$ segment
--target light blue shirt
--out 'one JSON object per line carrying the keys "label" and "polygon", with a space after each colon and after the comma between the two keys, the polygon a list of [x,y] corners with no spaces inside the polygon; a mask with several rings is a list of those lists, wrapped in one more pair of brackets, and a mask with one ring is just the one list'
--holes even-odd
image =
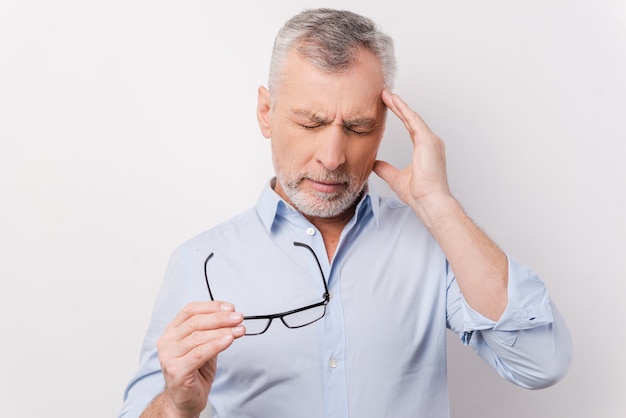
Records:
{"label": "light blue shirt", "polygon": [[448,263],[436,241],[408,206],[370,191],[361,199],[355,214],[343,230],[337,250],[330,264],[320,232],[267,185],[259,199],[256,207],[182,244],[171,257],[142,348],[139,368],[125,392],[125,402],[120,416],[136,417],[165,386],[154,343],[181,308],[189,302],[210,300],[204,276],[204,262],[209,253],[215,253],[206,268],[214,299],[232,302],[245,316],[284,312],[321,301],[324,289],[317,264],[310,251],[293,245],[294,240],[309,245],[318,256],[331,296],[324,318],[299,329],[287,329],[280,320],[274,320],[266,334],[242,337],[219,356],[217,373],[209,398],[214,417],[354,417],[361,418],[400,417],[449,418],[446,361],[446,328],[453,331],[505,379],[526,388],[541,388],[555,383],[568,370],[571,354],[571,340],[563,319],[552,305],[543,282],[532,271],[509,258],[509,303],[498,323],[481,316],[464,301]]}

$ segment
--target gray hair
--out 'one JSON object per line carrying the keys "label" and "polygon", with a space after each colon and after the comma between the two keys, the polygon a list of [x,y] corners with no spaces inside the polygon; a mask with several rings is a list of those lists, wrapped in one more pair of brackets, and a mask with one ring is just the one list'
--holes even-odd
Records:
{"label": "gray hair", "polygon": [[372,20],[349,11],[322,8],[303,11],[286,22],[277,34],[274,44],[270,67],[268,86],[272,97],[280,81],[281,73],[288,55],[295,46],[299,54],[319,70],[331,73],[339,73],[348,70],[353,63],[355,53],[361,48],[367,49],[377,57],[381,64],[385,87],[389,89],[393,88],[396,69],[396,61],[394,53],[392,38],[378,30],[375,24]]}

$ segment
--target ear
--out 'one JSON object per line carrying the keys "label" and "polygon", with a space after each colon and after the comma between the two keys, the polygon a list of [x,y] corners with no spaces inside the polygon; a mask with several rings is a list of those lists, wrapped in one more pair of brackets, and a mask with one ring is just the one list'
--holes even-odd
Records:
{"label": "ear", "polygon": [[260,129],[264,137],[269,139],[271,136],[271,109],[270,94],[269,90],[262,86],[260,86],[258,90],[257,118]]}

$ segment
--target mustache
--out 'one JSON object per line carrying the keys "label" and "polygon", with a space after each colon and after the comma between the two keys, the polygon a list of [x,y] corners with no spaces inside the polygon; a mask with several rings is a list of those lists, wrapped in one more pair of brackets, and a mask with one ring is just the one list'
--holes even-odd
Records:
{"label": "mustache", "polygon": [[337,170],[333,171],[326,170],[322,170],[324,169],[312,172],[310,171],[298,173],[295,177],[297,185],[301,183],[306,179],[310,179],[317,182],[328,183],[343,183],[348,184],[356,180],[354,177],[342,171]]}

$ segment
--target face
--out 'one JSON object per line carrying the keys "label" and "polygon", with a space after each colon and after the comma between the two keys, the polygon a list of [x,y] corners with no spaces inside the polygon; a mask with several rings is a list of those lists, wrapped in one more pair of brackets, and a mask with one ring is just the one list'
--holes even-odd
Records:
{"label": "face", "polygon": [[332,218],[344,215],[352,209],[363,189],[374,164],[378,148],[384,131],[386,110],[381,98],[384,85],[381,66],[376,57],[368,51],[360,50],[351,69],[342,73],[326,73],[318,70],[292,50],[283,69],[281,79],[271,101],[269,91],[264,88],[259,89],[258,119],[263,136],[271,139],[273,161],[277,179],[275,191],[305,215],[311,217]]}

